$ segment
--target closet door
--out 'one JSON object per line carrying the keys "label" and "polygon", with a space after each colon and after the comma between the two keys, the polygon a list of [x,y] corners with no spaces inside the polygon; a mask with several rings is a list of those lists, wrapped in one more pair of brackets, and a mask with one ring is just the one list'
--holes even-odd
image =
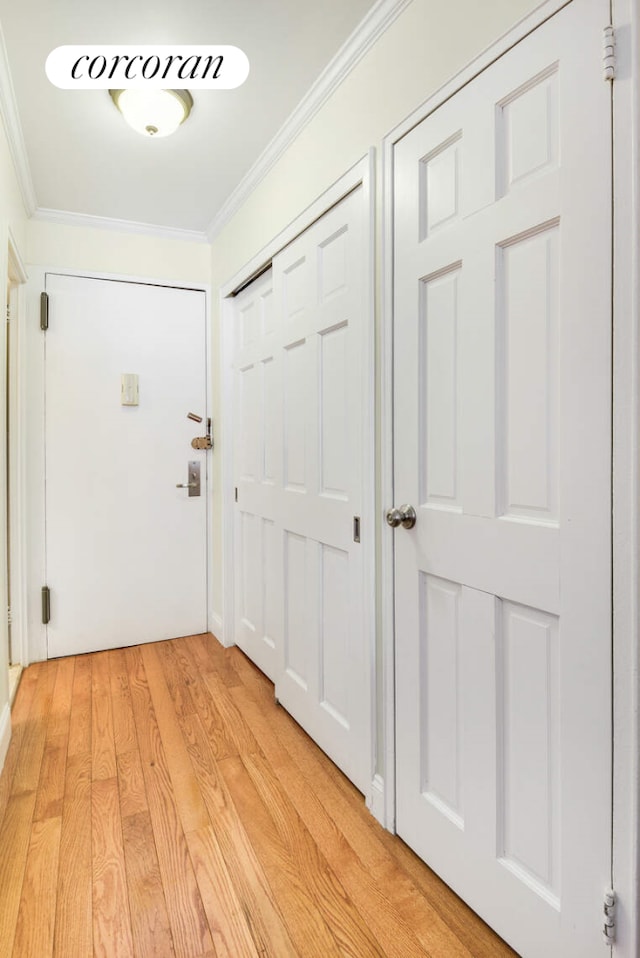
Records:
{"label": "closet door", "polygon": [[237,642],[275,682],[278,700],[363,792],[369,787],[371,774],[370,661],[363,622],[365,549],[373,547],[373,530],[361,526],[363,483],[374,479],[363,475],[365,368],[366,249],[363,226],[363,192],[361,187],[340,202],[273,259],[272,279],[264,277],[237,297],[236,402],[241,414],[235,442],[238,498],[237,543]]}
{"label": "closet door", "polygon": [[611,879],[611,92],[602,78],[601,39],[608,8],[605,3],[572,2],[409,132],[395,150],[394,385],[396,506],[415,507],[415,526],[395,531],[397,829],[422,858],[525,958],[595,958],[602,953],[602,900]]}
{"label": "closet door", "polygon": [[273,682],[276,678],[278,663],[277,645],[282,633],[279,595],[282,591],[280,534],[277,522],[278,503],[281,483],[281,433],[280,360],[277,330],[278,320],[273,300],[272,274],[271,269],[240,293],[235,300],[235,386],[234,407],[236,411],[234,438],[235,483],[238,504],[235,520],[235,603],[236,643]]}

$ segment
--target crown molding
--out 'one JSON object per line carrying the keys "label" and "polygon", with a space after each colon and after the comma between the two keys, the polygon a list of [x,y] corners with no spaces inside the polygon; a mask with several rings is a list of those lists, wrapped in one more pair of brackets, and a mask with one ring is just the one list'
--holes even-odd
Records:
{"label": "crown molding", "polygon": [[9,67],[8,56],[3,33],[0,26],[0,111],[5,129],[8,145],[26,213],[29,218],[34,212],[37,205],[36,197],[22,129],[17,108],[15,93]]}
{"label": "crown molding", "polygon": [[379,0],[361,22],[320,75],[257,160],[211,221],[206,231],[209,241],[213,241],[283,154],[361,59],[411,2],[411,0]]}
{"label": "crown molding", "polygon": [[133,234],[197,243],[209,243],[206,232],[137,222],[133,221],[44,208],[37,208],[34,212],[32,218],[37,221],[48,222],[62,225],[114,231]]}

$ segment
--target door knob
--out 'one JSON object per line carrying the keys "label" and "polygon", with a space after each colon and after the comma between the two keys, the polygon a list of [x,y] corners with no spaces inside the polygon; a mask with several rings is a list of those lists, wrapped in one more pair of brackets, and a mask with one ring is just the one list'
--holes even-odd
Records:
{"label": "door knob", "polygon": [[415,510],[411,505],[406,504],[399,507],[393,507],[388,510],[386,514],[386,520],[389,526],[396,528],[401,525],[406,529],[412,529],[415,525],[417,516]]}

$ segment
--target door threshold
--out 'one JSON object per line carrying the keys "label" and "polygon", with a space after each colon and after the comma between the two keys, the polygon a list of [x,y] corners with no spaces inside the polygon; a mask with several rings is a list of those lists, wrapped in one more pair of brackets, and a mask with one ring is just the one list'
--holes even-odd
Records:
{"label": "door threshold", "polygon": [[22,671],[22,666],[18,664],[9,666],[9,703],[11,707],[14,701]]}

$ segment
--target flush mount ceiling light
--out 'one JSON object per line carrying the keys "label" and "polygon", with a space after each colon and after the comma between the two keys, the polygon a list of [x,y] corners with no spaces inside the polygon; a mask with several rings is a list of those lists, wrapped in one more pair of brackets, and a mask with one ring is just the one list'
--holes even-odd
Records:
{"label": "flush mount ceiling light", "polygon": [[122,90],[109,90],[109,94],[129,125],[141,134],[158,138],[167,136],[174,132],[189,115],[194,101],[187,90],[170,90],[129,88]]}

